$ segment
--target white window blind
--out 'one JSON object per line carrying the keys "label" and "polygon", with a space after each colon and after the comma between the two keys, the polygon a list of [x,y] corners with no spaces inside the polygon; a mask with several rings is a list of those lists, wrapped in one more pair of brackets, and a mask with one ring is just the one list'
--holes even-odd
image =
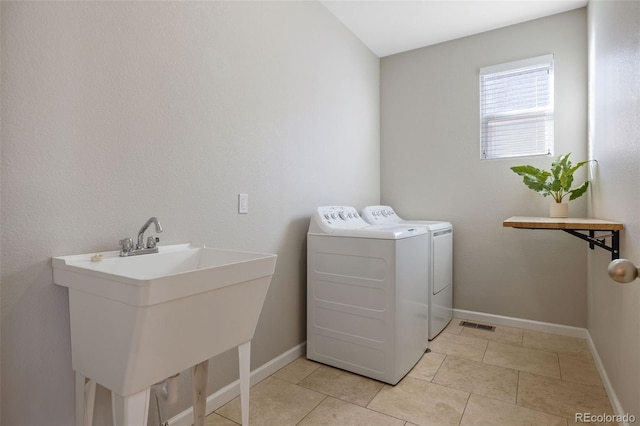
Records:
{"label": "white window blind", "polygon": [[554,115],[553,64],[553,54],[482,68],[480,72],[481,158],[486,159],[553,154]]}

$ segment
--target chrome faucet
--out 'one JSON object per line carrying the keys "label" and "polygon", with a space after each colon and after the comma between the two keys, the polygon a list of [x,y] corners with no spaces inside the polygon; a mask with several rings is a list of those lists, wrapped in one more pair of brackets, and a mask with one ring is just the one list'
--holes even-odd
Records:
{"label": "chrome faucet", "polygon": [[127,238],[120,240],[119,244],[122,248],[119,255],[122,257],[154,253],[158,253],[157,241],[158,243],[160,238],[149,236],[145,246],[144,239],[144,234],[151,224],[153,223],[155,226],[156,233],[161,233],[163,230],[161,225],[156,217],[150,217],[140,229],[138,233],[138,239],[137,244],[133,247],[133,241],[131,238]]}
{"label": "chrome faucet", "polygon": [[[150,217],[140,229],[138,233],[138,241],[136,249],[150,248],[148,244],[146,247],[143,245],[144,234],[151,224],[153,223],[155,226],[156,233],[161,233],[163,230],[159,222],[156,217]],[[151,248],[155,247],[155,239],[152,247]]]}

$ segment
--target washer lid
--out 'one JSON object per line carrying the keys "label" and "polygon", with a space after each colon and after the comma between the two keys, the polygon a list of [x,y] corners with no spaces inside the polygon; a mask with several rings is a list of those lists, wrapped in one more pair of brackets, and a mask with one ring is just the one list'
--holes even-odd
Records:
{"label": "washer lid", "polygon": [[427,233],[426,229],[422,227],[392,224],[382,225],[370,225],[362,219],[355,208],[347,206],[325,206],[317,208],[312,217],[309,229],[309,234],[316,235],[325,235],[364,238],[391,239],[398,239],[411,237]]}

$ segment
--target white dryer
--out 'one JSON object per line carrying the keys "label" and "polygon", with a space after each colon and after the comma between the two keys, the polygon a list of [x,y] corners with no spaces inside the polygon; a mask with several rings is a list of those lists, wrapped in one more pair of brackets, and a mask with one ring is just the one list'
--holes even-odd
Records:
{"label": "white dryer", "polygon": [[318,207],[311,218],[307,239],[307,358],[394,385],[410,371],[427,349],[427,290],[424,285],[428,271],[422,255],[428,248],[429,241],[426,229],[413,226],[387,225],[370,225],[362,219],[355,208],[342,206]]}
{"label": "white dryer", "polygon": [[428,305],[429,329],[428,337],[430,341],[442,331],[451,320],[453,316],[452,304],[453,300],[453,231],[452,224],[448,222],[436,221],[405,220],[399,217],[391,206],[367,206],[362,211],[362,216],[365,221],[371,224],[382,225],[397,225],[423,227],[427,229],[430,241],[428,250],[425,254],[428,260],[429,269],[427,286],[428,286],[429,301]]}

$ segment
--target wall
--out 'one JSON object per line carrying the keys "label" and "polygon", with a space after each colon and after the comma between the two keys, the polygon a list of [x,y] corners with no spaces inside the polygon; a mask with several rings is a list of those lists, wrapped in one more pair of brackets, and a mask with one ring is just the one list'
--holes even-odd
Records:
{"label": "wall", "polygon": [[[638,77],[638,64],[640,60],[640,3],[623,1],[590,1],[588,10],[590,42],[589,71],[590,91],[589,126],[591,155],[599,162],[590,204],[590,216],[623,222],[626,228],[621,233],[621,257],[632,260],[636,265],[640,264],[640,178],[640,81]],[[620,402],[619,411],[640,417],[640,333],[640,280],[625,285],[614,282],[607,275],[607,266],[611,257],[597,251],[589,254],[588,263],[589,290],[588,329]]]}
{"label": "wall", "polygon": [[[2,370],[1,368],[2,362],[1,363],[2,356],[2,341],[1,337],[2,321],[2,313],[1,284],[0,286],[0,378]],[[1,164],[2,140],[2,121],[1,102],[0,104],[0,162]],[[0,30],[0,81],[2,81],[2,35]],[[2,213],[1,202],[1,196],[0,198],[0,225],[1,223]],[[2,22],[2,6],[0,2],[0,22]],[[2,261],[0,256],[0,277],[2,273]],[[3,99],[2,92],[2,86],[0,83],[0,99]],[[2,396],[1,385],[0,386],[0,401],[2,400]],[[1,403],[0,405],[0,420],[2,417]],[[2,253],[1,246],[1,237],[0,240],[0,255]],[[1,192],[1,182],[0,184],[0,194]],[[0,183],[1,181],[1,175],[0,177]],[[0,233],[1,231],[1,225],[0,227]]]}
{"label": "wall", "polygon": [[[148,217],[157,215],[164,228],[160,244],[200,241],[216,247],[278,253],[278,263],[252,346],[252,369],[305,341],[306,262],[305,237],[310,215],[317,205],[350,204],[360,207],[379,201],[379,60],[317,2],[2,2],[2,193],[2,425],[73,425],[73,396],[67,290],[52,284],[51,256],[116,250],[118,239],[134,235]],[[221,354],[210,366],[209,393],[236,379],[236,353]],[[190,386],[182,379],[177,413],[190,404]],[[237,193],[249,193],[249,215],[237,215]],[[102,400],[97,415],[109,412]]]}
{"label": "wall", "polygon": [[[585,8],[383,58],[381,62],[381,201],[394,207],[402,217],[447,220],[454,224],[454,308],[582,327],[586,327],[586,244],[581,240],[560,232],[509,229],[502,227],[502,221],[511,216],[548,216],[549,200],[528,189],[509,168],[514,165],[531,164],[541,167],[548,167],[553,159],[546,157],[494,160],[480,160],[479,133],[479,69],[485,66],[552,53],[555,58],[555,154],[571,152],[574,161],[587,159],[587,45]],[[570,216],[586,216],[586,197],[570,203]]]}

